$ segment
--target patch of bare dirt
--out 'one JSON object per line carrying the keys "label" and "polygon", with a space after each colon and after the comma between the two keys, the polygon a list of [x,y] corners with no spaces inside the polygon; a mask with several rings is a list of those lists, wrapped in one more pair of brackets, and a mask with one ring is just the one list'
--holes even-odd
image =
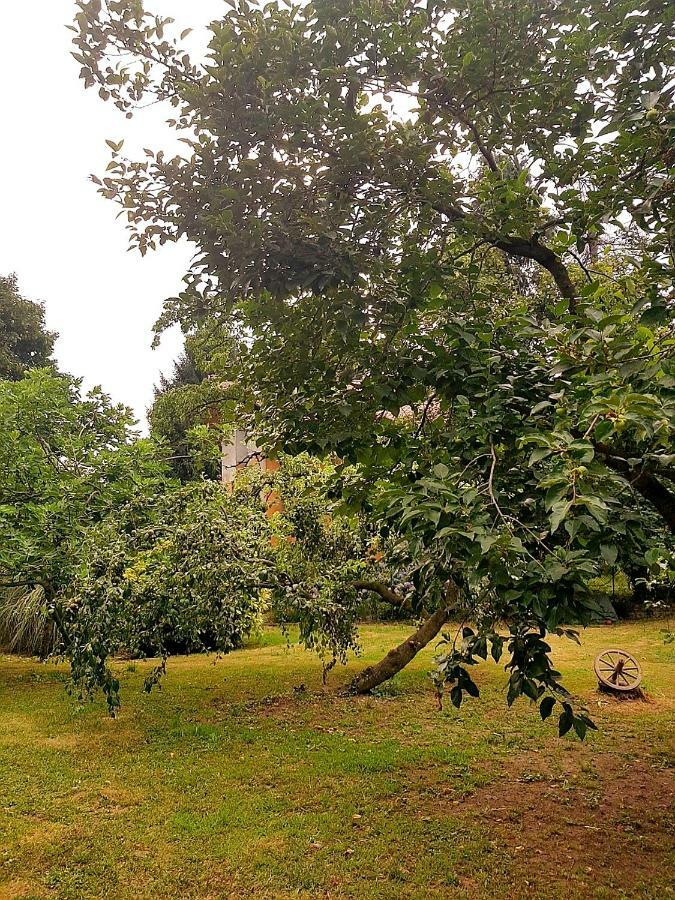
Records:
{"label": "patch of bare dirt", "polygon": [[598,690],[589,697],[590,704],[600,709],[610,709],[613,714],[617,713],[629,716],[644,714],[646,706],[649,712],[658,713],[668,712],[675,707],[675,698],[663,697],[656,697],[639,689],[639,693],[633,692],[623,694],[606,692]]}
{"label": "patch of bare dirt", "polygon": [[639,892],[656,885],[673,885],[672,864],[675,847],[675,777],[672,769],[665,768],[655,761],[630,759],[616,754],[587,751],[559,768],[542,759],[534,762],[532,757],[518,759],[505,776],[479,789],[453,810],[485,829],[496,848],[505,847],[522,896],[552,897],[568,889],[575,896],[593,896],[599,888],[618,888],[624,896],[653,896]]}

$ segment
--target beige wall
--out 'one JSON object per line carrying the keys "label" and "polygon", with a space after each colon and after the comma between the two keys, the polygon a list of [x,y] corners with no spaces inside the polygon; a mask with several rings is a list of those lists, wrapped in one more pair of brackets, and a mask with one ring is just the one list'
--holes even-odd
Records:
{"label": "beige wall", "polygon": [[250,459],[259,449],[253,440],[247,441],[245,431],[236,428],[230,442],[223,441],[221,460],[221,474],[222,482],[226,484],[233,481],[238,467],[254,462],[256,458]]}

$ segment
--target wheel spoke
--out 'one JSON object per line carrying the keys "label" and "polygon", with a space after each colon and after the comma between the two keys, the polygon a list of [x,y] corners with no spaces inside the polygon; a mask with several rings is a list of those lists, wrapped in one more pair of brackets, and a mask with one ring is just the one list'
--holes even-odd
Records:
{"label": "wheel spoke", "polygon": [[594,664],[594,671],[600,684],[612,690],[619,692],[629,691],[637,687],[641,681],[641,670],[637,661],[627,651],[616,648],[601,652],[596,658]]}

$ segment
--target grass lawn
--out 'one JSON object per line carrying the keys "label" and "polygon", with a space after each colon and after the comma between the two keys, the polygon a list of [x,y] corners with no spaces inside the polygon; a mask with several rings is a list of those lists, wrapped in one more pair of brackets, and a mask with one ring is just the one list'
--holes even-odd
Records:
{"label": "grass lawn", "polygon": [[[569,688],[587,701],[600,730],[583,744],[543,723],[527,700],[505,708],[503,668],[487,662],[475,673],[483,696],[456,710],[439,712],[427,677],[432,651],[425,652],[378,697],[349,699],[334,693],[349,673],[334,671],[324,692],[316,657],[296,648],[288,650],[279,632],[270,629],[259,642],[216,662],[205,656],[172,659],[162,689],[145,696],[139,689],[149,663],[120,664],[124,704],[118,720],[109,720],[101,702],[81,707],[64,691],[65,670],[31,660],[0,656],[0,897],[212,898],[673,897],[673,726],[675,722],[675,644],[664,644],[661,624],[652,622],[588,629],[580,646],[556,640],[554,656]],[[649,702],[617,702],[598,695],[591,665],[596,652],[612,645],[626,648],[641,660]],[[374,661],[411,630],[397,625],[363,628],[364,660]]]}

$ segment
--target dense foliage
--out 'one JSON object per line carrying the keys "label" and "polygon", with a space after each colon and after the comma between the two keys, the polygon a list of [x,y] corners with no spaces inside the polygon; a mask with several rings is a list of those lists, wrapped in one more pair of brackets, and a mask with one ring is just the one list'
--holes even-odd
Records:
{"label": "dense foliage", "polygon": [[22,376],[26,369],[50,365],[52,361],[51,356],[56,335],[46,330],[43,306],[21,296],[16,277],[12,276],[0,276],[0,379],[16,380]]}
{"label": "dense foliage", "polygon": [[46,603],[52,607],[56,599],[71,588],[77,566],[82,557],[84,533],[119,506],[167,481],[163,464],[158,460],[156,448],[148,441],[135,440],[129,410],[112,404],[98,389],[83,395],[78,381],[42,368],[28,372],[21,381],[0,381],[0,588],[41,588]]}
{"label": "dense foliage", "polygon": [[450,685],[453,702],[478,691],[466,668],[479,656],[502,653],[496,622],[508,622],[509,703],[521,693],[539,701],[543,716],[561,699],[560,729],[585,733],[588,721],[573,713],[549,661],[545,634],[593,612],[587,581],[618,558],[667,569],[674,524],[673,195],[675,54],[671,3],[651,0],[639,9],[629,0],[391,2],[233,3],[212,27],[208,59],[195,63],[171,34],[171,22],[145,12],[140,2],[81,0],[74,31],[82,78],[127,114],[150,100],[168,101],[188,152],[173,158],[149,150],[142,161],[124,159],[119,142],[99,190],[124,206],[133,244],[142,251],[185,236],[199,247],[181,295],[168,302],[159,327],[177,321],[189,331],[208,313],[249,337],[251,348],[231,371],[245,383],[251,424],[269,449],[334,453],[353,469],[341,481],[343,501],[372,515],[412,580],[411,608],[430,617],[417,634],[364,683],[391,675],[461,607],[477,624],[442,659],[438,681]]}
{"label": "dense foliage", "polygon": [[222,329],[217,321],[206,319],[186,335],[184,350],[174,365],[171,375],[161,377],[148,417],[152,436],[171,448],[171,468],[180,480],[184,482],[197,478],[219,479],[221,475],[220,456],[221,441],[230,439],[233,425],[235,391],[226,383],[228,363],[236,345],[231,336]]}
{"label": "dense foliage", "polygon": [[[110,656],[119,652],[166,657],[177,650],[226,652],[236,646],[272,611],[277,621],[299,623],[301,641],[321,654],[326,671],[356,645],[355,623],[358,597],[353,581],[365,567],[365,536],[358,518],[333,517],[327,491],[333,467],[307,459],[288,459],[278,473],[263,473],[257,466],[243,472],[231,490],[216,482],[196,480],[182,487],[168,476],[166,447],[136,436],[129,412],[95,390],[84,396],[78,381],[43,369],[29,372],[20,382],[0,382],[0,624],[0,641],[11,648],[40,654],[59,653],[70,659],[74,686],[81,696],[102,687],[112,711],[119,703],[117,682],[109,667]],[[163,661],[150,683],[164,670]]]}
{"label": "dense foliage", "polygon": [[71,660],[75,684],[83,694],[102,687],[112,710],[119,704],[118,683],[107,666],[110,657],[117,652],[162,656],[162,662],[147,680],[148,689],[164,671],[166,659],[177,646],[189,650],[226,652],[241,644],[261,623],[265,615],[273,613],[277,623],[297,622],[302,643],[320,653],[326,672],[356,644],[355,620],[358,601],[353,581],[363,569],[363,535],[358,520],[332,517],[325,489],[331,469],[308,460],[289,460],[279,473],[264,473],[254,466],[242,473],[231,490],[213,482],[194,482],[173,490],[162,489],[133,496],[85,535],[80,565],[61,602],[66,652]]}

